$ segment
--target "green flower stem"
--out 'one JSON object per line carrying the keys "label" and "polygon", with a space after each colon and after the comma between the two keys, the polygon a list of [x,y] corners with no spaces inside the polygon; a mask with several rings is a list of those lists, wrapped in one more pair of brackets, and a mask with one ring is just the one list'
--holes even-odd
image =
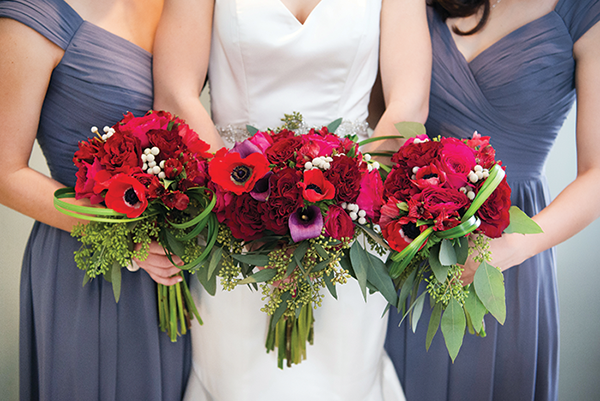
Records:
{"label": "green flower stem", "polygon": [[177,313],[176,292],[174,286],[168,286],[169,298],[169,323],[168,334],[172,342],[176,342],[177,336]]}
{"label": "green flower stem", "polygon": [[405,137],[400,135],[388,135],[390,136],[385,136],[373,137],[365,139],[359,142],[358,143],[359,148],[360,147],[369,143],[370,143],[383,140],[392,139],[405,139]]}
{"label": "green flower stem", "polygon": [[[179,314],[179,319],[180,325],[181,335],[185,335],[187,332],[187,328],[188,328],[184,312],[184,306],[182,296],[181,286],[179,282],[173,286],[175,286],[177,302],[177,307]],[[182,276],[182,274],[180,273],[177,275]]]}
{"label": "green flower stem", "polygon": [[423,244],[427,241],[428,237],[433,233],[434,229],[433,227],[429,227],[424,231],[416,238],[405,248],[400,252],[393,255],[391,259],[396,262],[401,261],[399,265],[394,264],[390,272],[390,276],[394,279],[398,277],[414,257]]}

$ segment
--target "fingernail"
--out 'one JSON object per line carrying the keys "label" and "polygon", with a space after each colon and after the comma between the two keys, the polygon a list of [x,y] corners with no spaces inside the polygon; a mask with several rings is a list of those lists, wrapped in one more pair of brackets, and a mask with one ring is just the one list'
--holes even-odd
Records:
{"label": "fingernail", "polygon": [[177,282],[180,283],[183,281],[183,277],[178,277]]}

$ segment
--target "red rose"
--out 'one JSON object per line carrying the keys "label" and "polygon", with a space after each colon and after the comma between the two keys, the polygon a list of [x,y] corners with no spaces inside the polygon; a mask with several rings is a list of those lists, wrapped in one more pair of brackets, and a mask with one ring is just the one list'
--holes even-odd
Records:
{"label": "red rose", "polygon": [[505,178],[478,210],[476,214],[481,220],[481,224],[478,231],[491,238],[499,238],[510,222],[511,190]]}
{"label": "red rose", "polygon": [[118,174],[111,179],[105,198],[107,207],[117,212],[125,214],[130,218],[139,217],[146,208],[148,204],[146,197],[146,188],[138,181],[134,178],[124,174]]}
{"label": "red rose", "polygon": [[441,142],[443,146],[439,153],[439,168],[446,173],[447,179],[447,183],[454,188],[459,188],[465,185],[468,181],[468,176],[476,164],[475,159],[474,151],[461,141],[455,138],[442,138]]}
{"label": "red rose", "polygon": [[330,168],[324,172],[325,178],[333,184],[336,190],[336,194],[335,198],[338,203],[344,202],[355,203],[360,191],[361,173],[357,164],[357,159],[342,155],[333,157]]}
{"label": "red rose", "polygon": [[170,113],[166,115],[163,113],[156,113],[151,111],[142,117],[134,117],[132,113],[128,112],[120,122],[113,127],[116,131],[124,133],[126,135],[132,136],[138,139],[142,148],[146,148],[150,147],[150,143],[147,134],[149,131],[159,129],[165,129],[171,117]]}
{"label": "red rose", "polygon": [[100,171],[103,171],[100,163],[98,159],[95,159],[91,165],[86,162],[82,162],[76,174],[77,180],[75,186],[76,199],[89,198],[92,204],[98,204],[104,200],[102,196],[94,191],[94,189],[97,183],[96,177]]}
{"label": "red rose", "polygon": [[252,198],[249,194],[245,193],[236,197],[226,210],[225,213],[227,226],[231,229],[233,236],[244,241],[249,241],[260,238],[265,228],[265,225],[262,219],[261,207],[261,203]]}
{"label": "red rose", "polygon": [[261,207],[263,214],[263,218],[266,228],[280,235],[286,234],[289,230],[288,221],[290,215],[303,205],[303,200],[300,188],[297,185],[301,178],[300,173],[296,170],[290,168],[286,168],[271,177],[271,192],[267,202],[262,202]]}
{"label": "red rose", "polygon": [[130,168],[142,166],[141,155],[141,149],[140,142],[137,138],[129,136],[119,132],[115,132],[105,143],[103,147],[105,154],[101,157],[101,162],[105,169],[113,174],[120,173],[126,173]]}
{"label": "red rose", "polygon": [[265,155],[270,163],[276,165],[280,168],[283,168],[287,166],[289,161],[296,161],[295,153],[302,147],[301,137],[290,136],[276,141],[266,150]]}
{"label": "red rose", "polygon": [[325,179],[322,171],[318,169],[314,169],[312,170],[304,171],[303,176],[303,180],[297,184],[302,190],[302,194],[305,200],[314,203],[323,200],[332,199],[335,195],[335,188],[332,183]]}
{"label": "red rose", "polygon": [[331,205],[325,217],[325,223],[326,235],[333,238],[340,240],[343,238],[351,238],[354,234],[354,223],[346,211],[337,205]]}
{"label": "red rose", "polygon": [[423,192],[415,197],[416,200],[420,200],[423,208],[426,212],[424,218],[435,220],[435,225],[437,230],[442,230],[456,226],[460,222],[461,212],[464,212],[470,203],[468,197],[463,193],[453,189],[436,187],[432,186],[424,189]]}

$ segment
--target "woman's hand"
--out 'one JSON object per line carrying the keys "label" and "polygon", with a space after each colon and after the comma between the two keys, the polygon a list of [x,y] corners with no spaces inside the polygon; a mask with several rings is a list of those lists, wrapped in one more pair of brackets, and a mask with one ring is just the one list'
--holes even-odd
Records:
{"label": "woman's hand", "polygon": [[[489,249],[492,258],[489,264],[504,271],[523,262],[534,254],[530,252],[529,241],[531,237],[539,234],[522,235],[524,234],[503,234],[502,237],[490,240]],[[472,258],[476,255],[470,255],[464,266],[464,270],[461,279],[464,285],[472,283],[474,278],[475,273],[480,264]],[[470,241],[470,246],[474,245]]]}
{"label": "woman's hand", "polygon": [[[181,270],[172,263],[166,255],[162,246],[157,241],[152,241],[148,253],[148,257],[144,260],[133,259],[137,264],[148,273],[155,282],[168,286],[175,284],[184,280],[181,276],[177,275]],[[179,257],[173,255],[172,258],[173,262],[180,266],[184,264]],[[135,249],[139,250],[142,245],[136,244]]]}

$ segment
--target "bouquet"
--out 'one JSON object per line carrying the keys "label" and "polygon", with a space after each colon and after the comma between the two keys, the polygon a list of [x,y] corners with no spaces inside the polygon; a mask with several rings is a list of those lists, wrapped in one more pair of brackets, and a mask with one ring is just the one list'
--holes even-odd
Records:
{"label": "bouquet", "polygon": [[[86,272],[84,283],[100,275],[112,283],[115,299],[118,303],[121,287],[121,268],[129,265],[134,257],[140,260],[146,259],[151,241],[156,240],[162,245],[171,261],[174,254],[178,256],[186,263],[179,267],[183,270],[197,269],[209,254],[218,232],[218,223],[211,211],[216,201],[208,187],[208,162],[212,155],[206,151],[210,148],[183,121],[164,111],[149,111],[144,117],[135,117],[130,113],[112,127],[105,127],[102,135],[94,126],[92,130],[97,136],[81,142],[73,160],[78,169],[76,187],[59,189],[55,194],[55,206],[63,213],[88,220],[89,224],[79,224],[73,228],[72,235],[78,238],[82,245],[75,253],[75,260],[79,268]],[[185,280],[173,286],[158,285],[158,305],[161,330],[167,331],[172,341],[176,341],[178,331],[185,335],[194,316],[201,322]],[[87,207],[66,203],[62,198],[74,198],[79,199],[88,198],[91,204],[105,207]],[[199,245],[197,238],[202,233],[208,242],[206,246]]]}
{"label": "bouquet", "polygon": [[[398,307],[409,320],[415,331],[427,294],[433,309],[427,332],[426,344],[427,350],[440,325],[450,355],[453,361],[459,352],[467,326],[471,334],[485,335],[483,316],[489,312],[503,325],[506,315],[503,276],[500,270],[490,265],[489,239],[499,237],[505,232],[538,233],[542,230],[519,209],[511,205],[510,197],[511,191],[506,181],[504,166],[495,160],[495,152],[488,138],[475,133],[471,139],[439,138],[431,140],[423,133],[407,140],[392,158],[393,167],[385,179],[384,188],[385,203],[382,207],[379,222],[383,237],[393,250],[387,262],[390,274],[400,292]],[[481,263],[474,277],[473,283],[464,287],[461,281],[462,267],[471,253],[476,261]],[[418,294],[421,281],[426,281],[426,291]],[[408,309],[406,303],[410,294]]]}
{"label": "bouquet", "polygon": [[383,252],[383,248],[373,238],[381,240],[373,231],[373,221],[378,218],[383,199],[383,184],[375,163],[358,151],[358,144],[350,138],[340,138],[333,133],[340,120],[324,127],[310,129],[307,134],[299,135],[295,133],[301,122],[301,115],[286,115],[284,126],[275,130],[259,131],[250,127],[253,136],[229,150],[225,148],[217,151],[208,168],[217,201],[214,211],[220,223],[218,240],[210,256],[208,277],[218,273],[226,290],[239,285],[250,285],[261,291],[266,302],[262,310],[270,316],[266,346],[268,352],[277,348],[279,369],[286,359],[288,368],[306,358],[306,344],[313,341],[314,308],[319,306],[324,296],[321,291],[324,287],[337,299],[336,284],[345,283],[350,276],[357,279],[366,298],[366,289],[382,292],[392,304],[397,300],[396,292],[382,260],[367,252],[356,238],[361,231],[369,235],[361,237],[365,246]]}

